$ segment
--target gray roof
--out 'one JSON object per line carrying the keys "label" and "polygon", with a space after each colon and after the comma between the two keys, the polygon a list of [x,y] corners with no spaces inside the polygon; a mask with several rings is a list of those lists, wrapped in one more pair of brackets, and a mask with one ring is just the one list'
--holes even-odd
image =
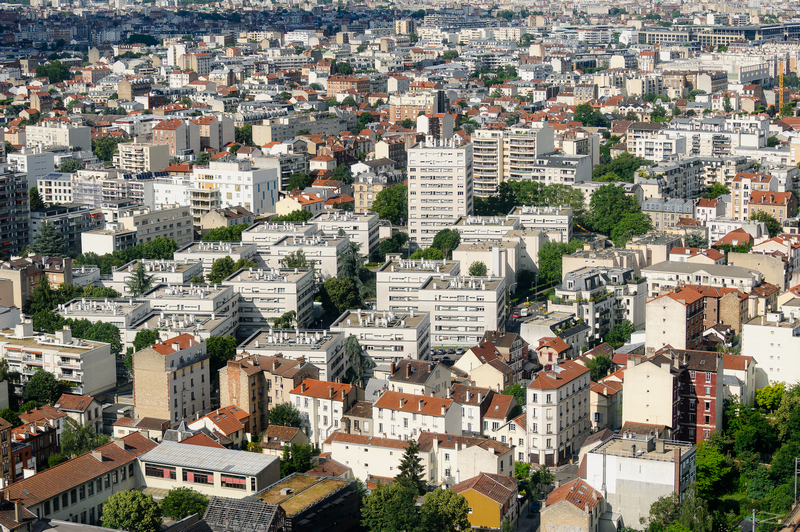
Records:
{"label": "gray roof", "polygon": [[215,532],[264,532],[274,529],[274,521],[278,512],[278,506],[264,503],[260,501],[242,500],[215,496],[211,498],[204,516],[204,520],[208,527]]}
{"label": "gray roof", "polygon": [[729,265],[708,264],[704,264],[684,262],[677,262],[665,261],[642,269],[642,274],[653,272],[660,272],[684,274],[697,273],[695,272],[704,271],[711,275],[723,277],[761,277],[760,272],[747,268]]}
{"label": "gray roof", "polygon": [[178,467],[195,468],[216,472],[248,476],[256,476],[280,458],[276,456],[240,451],[183,444],[170,441],[165,441],[152,450],[139,457],[140,461]]}

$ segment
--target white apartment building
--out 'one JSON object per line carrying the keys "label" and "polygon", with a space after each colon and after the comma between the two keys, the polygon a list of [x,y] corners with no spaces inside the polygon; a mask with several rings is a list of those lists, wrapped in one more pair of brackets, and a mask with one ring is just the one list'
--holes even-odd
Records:
{"label": "white apartment building", "polygon": [[455,223],[453,229],[455,229],[461,234],[461,243],[476,242],[502,238],[511,230],[515,230],[520,229],[520,222],[519,218],[492,216],[469,216],[458,219]]}
{"label": "white apartment building", "polygon": [[571,458],[573,453],[577,453],[591,428],[590,411],[590,370],[575,361],[566,361],[553,366],[552,370],[539,372],[527,388],[526,412],[527,416],[527,428],[530,440],[529,449],[531,463],[553,466]]}
{"label": "white apartment building", "polygon": [[428,247],[439,230],[448,228],[461,217],[471,215],[473,211],[473,144],[458,145],[451,141],[438,141],[429,136],[425,143],[421,143],[408,150],[409,233],[410,239],[421,247]]}
{"label": "white apartment building", "polygon": [[439,277],[443,274],[448,277],[458,276],[460,272],[460,261],[436,260],[437,261],[418,260],[392,259],[386,262],[376,273],[377,308],[397,312],[406,312],[419,309],[418,296],[419,290],[428,279],[435,275]]}
{"label": "white apartment building", "polygon": [[193,277],[202,275],[203,271],[202,265],[199,261],[193,262],[169,260],[155,260],[144,259],[133,261],[116,269],[112,273],[112,281],[107,285],[124,295],[128,292],[127,282],[131,279],[138,267],[140,261],[146,273],[154,276],[154,284],[188,284]]}
{"label": "white apartment building", "polygon": [[444,398],[449,396],[452,381],[450,370],[442,364],[423,360],[414,360],[404,359],[399,361],[381,365],[375,368],[373,373],[375,381],[379,384],[380,389],[410,394]]}
{"label": "white apartment building", "polygon": [[151,311],[162,312],[169,315],[178,314],[182,317],[194,314],[217,314],[224,315],[231,314],[236,315],[238,307],[239,298],[232,287],[220,284],[204,285],[188,285],[159,285],[142,295],[139,299],[148,301]]}
{"label": "white apartment building", "polygon": [[168,146],[161,144],[148,144],[135,142],[133,143],[121,143],[117,146],[117,150],[114,154],[113,161],[116,168],[129,172],[137,173],[150,172],[158,172],[162,171],[169,166],[171,159]]}
{"label": "white apartment building", "polygon": [[349,237],[330,236],[318,234],[308,238],[293,236],[288,236],[276,242],[269,248],[267,253],[262,253],[261,256],[267,268],[282,268],[282,258],[302,250],[308,262],[313,263],[318,279],[325,279],[337,276],[339,269],[339,256],[347,250],[349,242]]}
{"label": "white apartment building", "polygon": [[300,412],[301,418],[307,421],[309,429],[308,435],[310,443],[316,447],[322,447],[323,442],[335,431],[339,430],[342,415],[355,403],[359,400],[360,389],[352,385],[343,383],[312,379],[305,379],[301,384],[289,392],[289,400]]}
{"label": "white apartment building", "polygon": [[317,367],[321,379],[335,381],[344,377],[350,365],[349,359],[344,357],[343,346],[345,337],[343,333],[324,330],[305,330],[287,329],[273,330],[271,325],[267,331],[262,330],[254,333],[237,347],[237,356],[248,354],[253,355],[276,356],[280,354],[285,358],[295,360],[303,359]]}
{"label": "white apartment building", "polygon": [[198,262],[202,262],[204,275],[209,275],[213,264],[217,259],[228,256],[235,262],[241,259],[256,260],[256,248],[254,244],[249,244],[230,242],[193,242],[177,250],[174,254],[174,261]]}
{"label": "white apartment building", "polygon": [[[359,479],[365,482],[369,476],[393,478],[398,474],[400,461],[409,442],[391,438],[337,432],[325,443],[321,451],[330,453],[330,458],[350,468],[354,478]],[[428,453],[420,453],[421,463],[424,468],[423,478],[427,480],[431,478],[429,468],[429,461],[430,457]]]}
{"label": "white apartment building", "polygon": [[109,323],[119,328],[123,346],[127,344],[132,345],[133,337],[128,338],[128,332],[133,330],[134,326],[147,316],[151,311],[149,301],[135,300],[111,300],[89,299],[84,298],[73,300],[60,306],[54,311],[66,318],[70,318],[75,320],[86,319],[93,323]]}
{"label": "white apartment building", "polygon": [[390,391],[384,391],[382,395],[376,400],[373,406],[373,421],[376,436],[387,438],[397,438],[403,440],[416,439],[425,432],[440,432],[457,435],[461,433],[461,411],[452,399],[442,398]]}
{"label": "white apartment building", "polygon": [[54,121],[48,121],[26,127],[26,147],[43,150],[47,148],[56,147],[67,147],[73,149],[79,149],[85,152],[91,152],[91,128],[87,126],[79,126],[70,122]]}
{"label": "white apartment building", "polygon": [[503,277],[506,281],[506,285],[512,293],[516,291],[516,273],[519,269],[520,247],[520,242],[514,239],[489,240],[462,242],[453,253],[453,259],[459,261],[465,265],[466,273],[469,273],[469,268],[476,263],[483,263],[487,269],[487,275]]}
{"label": "white apartment building", "polygon": [[768,236],[765,222],[744,220],[738,220],[731,218],[717,218],[705,223],[708,230],[709,245],[714,245],[727,234],[738,229],[742,229],[752,236],[755,242]]}
{"label": "white apartment building", "polygon": [[268,253],[271,246],[280,240],[287,237],[292,237],[305,239],[313,237],[317,232],[317,227],[306,222],[300,223],[281,222],[277,223],[265,222],[259,222],[245,229],[242,234],[242,244],[255,244],[259,253]]}
{"label": "white apartment building", "polygon": [[10,153],[6,155],[10,171],[18,173],[22,173],[26,174],[29,189],[37,185],[38,180],[53,172],[55,167],[55,156],[52,152],[35,150],[29,150],[23,147],[22,151],[15,153]]}
{"label": "white apartment building", "polygon": [[73,188],[72,175],[64,173],[52,172],[37,180],[36,185],[44,203],[47,205],[55,203],[65,204],[73,202]]}
{"label": "white apartment building", "polygon": [[462,427],[462,433],[466,435],[473,435],[480,434],[483,426],[483,415],[488,409],[492,399],[494,392],[491,388],[474,386],[463,384],[453,384],[451,387],[451,393],[449,397],[452,398],[461,409]]}
{"label": "white apartment building", "polygon": [[567,206],[556,207],[538,206],[519,206],[512,210],[508,217],[514,219],[518,219],[522,228],[538,230],[547,233],[552,240],[554,234],[560,234],[561,238],[561,242],[567,242],[572,239],[573,230],[572,225],[572,208]]}
{"label": "white apartment building", "polygon": [[527,415],[524,413],[507,421],[496,430],[492,432],[492,437],[503,444],[507,444],[514,447],[515,460],[521,462],[527,462],[529,455],[528,447],[530,440],[527,429]]}
{"label": "white apartment building", "polygon": [[658,133],[650,137],[632,139],[628,144],[628,151],[638,157],[644,158],[650,161],[657,161],[678,155],[686,155],[686,137],[671,137],[667,135]]}
{"label": "white apartment building", "polygon": [[756,374],[756,389],[779,382],[793,383],[800,381],[800,366],[797,362],[797,357],[800,352],[800,320],[796,320],[793,315],[787,317],[781,312],[770,312],[765,315],[757,316],[742,325],[742,355],[753,357],[758,363],[758,370]]}
{"label": "white apartment building", "polygon": [[240,335],[248,335],[257,330],[261,330],[273,320],[288,312],[295,312],[297,326],[304,328],[311,324],[313,319],[314,281],[311,270],[277,269],[267,270],[250,268],[239,270],[221,283],[234,289],[239,295],[238,317]]}
{"label": "white apartment building", "polygon": [[447,278],[443,274],[428,279],[418,291],[419,309],[430,314],[433,329],[431,341],[432,346],[470,346],[479,344],[485,332],[501,330],[505,325],[505,302],[506,282],[504,277],[457,277]]}
{"label": "white apartment building", "polygon": [[54,335],[33,331],[32,322],[25,321],[16,325],[14,331],[0,336],[0,357],[8,363],[10,371],[19,372],[21,385],[25,385],[35,372],[41,369],[54,375],[57,380],[74,383],[73,394],[93,395],[112,388],[116,386],[116,365],[115,356],[111,353],[110,344],[87,340],[73,339],[69,328],[58,331]]}
{"label": "white apartment building", "polygon": [[430,347],[430,314],[412,310],[408,312],[380,311],[359,310],[346,310],[330,327],[331,331],[343,333],[346,338],[352,335],[357,337],[361,346],[377,364],[393,364],[403,359],[419,360],[428,358]]}
{"label": "white apartment building", "polygon": [[351,241],[360,245],[360,255],[369,257],[378,250],[379,238],[379,217],[377,213],[367,213],[357,214],[350,211],[323,211],[309,220],[309,224],[316,226],[318,232],[334,236],[343,232]]}
{"label": "white apartment building", "polygon": [[160,237],[165,237],[175,241],[180,248],[194,241],[194,231],[190,207],[177,204],[157,205],[153,207],[139,207],[122,213],[118,221],[122,228],[136,231],[138,244],[148,242]]}
{"label": "white apartment building", "polygon": [[96,229],[81,233],[81,250],[90,250],[101,256],[107,254],[109,254],[135,246],[137,243],[135,231],[121,230]]}
{"label": "white apartment building", "polygon": [[744,293],[748,293],[762,282],[762,272],[738,266],[665,261],[642,269],[641,274],[647,281],[647,291],[649,297],[656,297],[661,294],[670,291],[679,286],[687,284],[701,284],[705,286],[735,288]]}
{"label": "white apartment building", "polygon": [[430,482],[440,486],[445,484],[448,488],[462,481],[484,473],[513,476],[514,472],[514,452],[511,444],[504,444],[498,441],[479,437],[452,435],[458,433],[429,431],[420,435],[419,442],[421,454],[429,454]]}
{"label": "white apartment building", "polygon": [[208,167],[195,167],[193,171],[192,184],[197,188],[208,191],[219,190],[220,207],[231,207],[242,205],[248,210],[256,214],[264,214],[275,213],[275,206],[278,200],[279,183],[278,172],[275,168],[260,169],[253,167],[251,160],[228,158],[223,160],[211,160]]}

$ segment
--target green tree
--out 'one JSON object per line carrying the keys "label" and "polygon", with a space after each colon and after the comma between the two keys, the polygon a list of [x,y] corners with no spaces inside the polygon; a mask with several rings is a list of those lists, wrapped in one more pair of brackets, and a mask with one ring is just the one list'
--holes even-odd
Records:
{"label": "green tree", "polygon": [[299,249],[283,257],[280,262],[282,267],[290,269],[292,268],[309,269],[314,266],[308,261],[303,250]]}
{"label": "green tree", "polygon": [[723,483],[727,476],[731,471],[732,465],[726,457],[719,453],[715,447],[706,442],[702,442],[697,445],[697,457],[696,461],[697,473],[697,491],[700,496],[713,496],[724,491]]}
{"label": "green tree", "polygon": [[35,72],[36,77],[47,77],[50,83],[58,83],[71,78],[71,74],[69,68],[69,66],[56,59],[46,64],[36,65]]}
{"label": "green tree", "polygon": [[241,242],[243,231],[248,228],[248,224],[243,223],[241,224],[236,224],[229,226],[215,228],[210,230],[202,239],[203,242]]}
{"label": "green tree", "polygon": [[408,218],[408,187],[402,183],[379,191],[372,205],[371,210],[379,214],[379,218],[390,221],[393,225],[402,226]]}
{"label": "green tree", "polygon": [[106,162],[111,161],[119,143],[123,142],[124,140],[116,137],[106,136],[101,138],[92,139],[92,152],[102,161]]}
{"label": "green tree", "polygon": [[340,181],[348,185],[353,184],[353,177],[349,165],[345,164],[341,164],[337,166],[334,172],[333,177],[334,180]]}
{"label": "green tree", "polygon": [[57,292],[52,290],[46,276],[42,276],[34,289],[32,290],[30,299],[23,310],[26,314],[34,315],[42,311],[53,311],[59,304],[63,303]]}
{"label": "green tree", "polygon": [[26,401],[36,401],[41,404],[54,404],[62,394],[62,386],[52,374],[39,368],[31,377],[25,386],[24,396]]}
{"label": "green tree", "polygon": [[276,405],[269,410],[268,420],[270,425],[293,427],[302,427],[302,419],[299,411],[291,402],[284,402]]}
{"label": "green tree", "polygon": [[502,393],[504,395],[509,395],[514,397],[516,401],[520,406],[524,406],[526,403],[526,388],[518,383],[516,383],[505,388]]}
{"label": "green tree", "polygon": [[342,100],[340,105],[345,106],[353,106],[357,105],[357,103],[353,97],[351,96],[347,96]]}
{"label": "green tree", "polygon": [[374,361],[370,358],[365,350],[361,347],[357,337],[351,334],[345,341],[343,348],[344,352],[344,357],[350,362],[350,366],[347,371],[346,379],[349,383],[363,387],[365,374],[371,369],[375,367]]}
{"label": "green tree", "polygon": [[17,413],[12,410],[7,406],[0,410],[0,418],[6,421],[12,425],[12,427],[17,427],[22,424],[20,419]]}
{"label": "green tree", "polygon": [[635,197],[626,195],[624,190],[620,187],[615,185],[605,185],[595,190],[590,201],[589,222],[593,230],[606,235],[610,235],[619,222],[628,214],[634,214],[642,212]]}
{"label": "green tree", "polygon": [[133,33],[128,37],[127,44],[142,44],[148,46],[156,46],[160,44],[160,40],[150,35],[146,34],[141,34]]}
{"label": "green tree", "polygon": [[345,310],[361,308],[363,304],[358,287],[353,279],[339,279],[334,277],[326,280],[322,285],[320,291],[320,296],[323,308],[328,315],[337,317],[344,313]]}
{"label": "green tree", "polygon": [[623,320],[623,321],[615,324],[604,337],[605,342],[615,349],[625,344],[630,338],[635,329],[634,325],[628,320]]}
{"label": "green tree", "polygon": [[632,213],[625,213],[613,228],[610,235],[616,247],[624,247],[627,242],[634,236],[644,234],[653,229],[653,224],[650,216],[641,212],[636,212]]}
{"label": "green tree", "polygon": [[684,237],[684,246],[692,248],[701,248],[703,249],[708,248],[709,243],[708,238],[704,236],[704,233],[699,232],[695,232],[689,234]]}
{"label": "green tree", "polygon": [[750,215],[750,220],[764,222],[771,239],[783,232],[783,226],[778,220],[765,211],[758,211]]}
{"label": "green tree", "polygon": [[419,455],[420,451],[419,443],[412,439],[407,442],[405,450],[398,467],[398,473],[395,477],[395,482],[406,482],[416,490],[418,495],[424,494],[426,484],[423,477],[424,468]]}
{"label": "green tree", "polygon": [[629,153],[623,153],[607,163],[593,166],[592,177],[594,179],[612,172],[620,177],[624,181],[629,182],[633,182],[634,178],[634,174],[640,167],[651,164],[650,161],[633,155]]}
{"label": "green tree", "polygon": [[724,110],[726,113],[730,113],[733,109],[732,105],[731,104],[731,100],[729,94],[725,93],[723,100],[723,106]]}
{"label": "green tree", "polygon": [[297,322],[297,316],[295,311],[287,311],[279,317],[275,318],[269,318],[272,322],[275,329],[291,329],[293,325]]}
{"label": "green tree", "polygon": [[59,453],[55,453],[48,457],[48,462],[47,467],[52,468],[66,461],[67,459],[63,454]]}
{"label": "green tree", "polygon": [[64,425],[61,436],[61,451],[63,455],[72,458],[86,453],[96,448],[109,442],[110,438],[106,435],[102,434],[97,434],[92,423],[80,424],[71,420],[67,420]]}
{"label": "green tree", "polygon": [[336,64],[336,70],[338,74],[343,75],[350,75],[353,73],[353,69],[350,63],[344,62],[340,62]]}
{"label": "green tree", "polygon": [[608,127],[610,124],[609,120],[598,111],[593,108],[590,104],[586,103],[576,106],[573,116],[573,120],[579,122],[588,127]]}
{"label": "green tree", "polygon": [[469,268],[469,276],[487,276],[487,269],[486,264],[481,261],[476,261],[471,264]]}
{"label": "green tree", "polygon": [[571,254],[584,246],[580,240],[573,240],[569,242],[559,242],[549,241],[544,243],[540,248],[538,252],[539,266],[539,279],[544,282],[553,283],[560,282],[562,275],[562,256]]}
{"label": "green tree", "polygon": [[407,118],[401,121],[401,126],[405,129],[412,129],[414,128],[416,124],[415,120],[409,119],[411,118]]}
{"label": "green tree", "polygon": [[43,221],[39,228],[30,247],[30,251],[34,254],[53,257],[62,257],[67,256],[65,243],[60,232],[55,225],[47,221]]}
{"label": "green tree", "polygon": [[442,58],[445,60],[452,60],[458,57],[458,52],[454,50],[447,50],[442,54]]}
{"label": "green tree", "polygon": [[288,184],[288,190],[298,189],[303,190],[311,186],[315,180],[314,177],[304,173],[294,173],[290,178]]}
{"label": "green tree", "polygon": [[130,277],[126,281],[126,285],[131,296],[138,297],[151,289],[155,282],[155,276],[147,274],[144,268],[142,261],[139,261],[136,269]]}
{"label": "green tree", "polygon": [[415,501],[419,494],[416,488],[408,483],[399,482],[391,485],[381,483],[368,495],[364,499],[363,505],[361,509],[362,515],[362,527],[372,532],[412,532],[416,530],[420,522],[419,513]]}
{"label": "green tree", "polygon": [[252,124],[246,124],[240,127],[236,127],[234,130],[234,141],[239,144],[247,146],[253,146],[252,131]]}
{"label": "green tree", "polygon": [[298,223],[308,221],[313,215],[310,211],[306,210],[298,209],[288,214],[280,216],[273,217],[270,221],[275,223],[288,222]]}
{"label": "green tree", "polygon": [[441,532],[453,532],[470,530],[471,526],[468,515],[469,506],[465,497],[450,490],[436,489],[426,495],[420,509],[421,525],[422,530]]}
{"label": "green tree", "polygon": [[203,515],[208,505],[209,499],[200,493],[190,488],[184,487],[178,487],[170,490],[161,502],[161,509],[164,516],[177,521],[194,514]]}
{"label": "green tree", "polygon": [[443,229],[436,234],[430,247],[441,250],[445,258],[450,259],[454,250],[459,246],[461,238],[460,233],[454,229]]}
{"label": "green tree", "polygon": [[216,260],[212,265],[211,271],[206,278],[209,283],[219,283],[241,269],[245,268],[256,267],[256,263],[247,259],[240,259],[234,263],[233,258],[226,256]]}
{"label": "green tree", "polygon": [[758,407],[768,412],[773,412],[778,408],[783,398],[786,388],[785,383],[781,382],[775,382],[777,383],[770,384],[756,391],[756,403]]}
{"label": "green tree", "polygon": [[590,371],[590,376],[591,380],[596,382],[607,375],[612,365],[611,359],[606,354],[601,354],[587,362],[586,366]]}
{"label": "green tree", "polygon": [[61,164],[60,168],[60,172],[65,173],[73,173],[81,169],[82,169],[82,164],[78,161],[74,159],[67,159]]}
{"label": "green tree", "polygon": [[417,249],[411,254],[410,259],[415,260],[425,259],[426,260],[441,260],[445,258],[441,250],[434,248],[426,248],[424,249]]}
{"label": "green tree", "polygon": [[158,331],[154,329],[143,329],[138,331],[133,341],[133,346],[135,351],[139,351],[155,344],[160,338]]}
{"label": "green tree", "polygon": [[29,194],[30,211],[42,209],[46,207],[41,196],[38,190],[38,187],[35,186],[30,189]]}
{"label": "green tree", "polygon": [[206,347],[209,357],[210,372],[213,380],[218,373],[219,369],[226,366],[228,361],[234,359],[237,345],[236,339],[231,336],[210,336],[206,341]]}
{"label": "green tree", "polygon": [[154,502],[152,496],[144,494],[137,490],[128,490],[112,494],[103,504],[103,509],[101,521],[104,527],[132,532],[158,532],[161,527],[161,509],[158,504]]}
{"label": "green tree", "polygon": [[6,154],[13,153],[18,151],[9,141],[5,141],[5,150]]}

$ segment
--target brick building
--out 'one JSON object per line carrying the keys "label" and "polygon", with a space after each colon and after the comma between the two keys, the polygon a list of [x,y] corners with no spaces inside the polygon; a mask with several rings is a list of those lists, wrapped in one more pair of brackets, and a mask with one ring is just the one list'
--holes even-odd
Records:
{"label": "brick building", "polygon": [[370,91],[370,80],[365,77],[343,76],[336,75],[328,78],[327,85],[327,94],[334,96],[339,93],[349,90],[353,90],[360,94],[368,94]]}

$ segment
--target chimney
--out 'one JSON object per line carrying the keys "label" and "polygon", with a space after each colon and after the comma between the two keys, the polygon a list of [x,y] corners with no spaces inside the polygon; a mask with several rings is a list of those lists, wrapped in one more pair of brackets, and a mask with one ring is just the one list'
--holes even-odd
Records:
{"label": "chimney", "polygon": [[396,367],[395,362],[391,362],[390,367],[390,374],[393,375],[394,375],[395,371],[396,371]]}
{"label": "chimney", "polygon": [[113,442],[119,447],[124,450],[126,449],[126,445],[124,440],[120,438],[118,438],[113,440]]}
{"label": "chimney", "polygon": [[302,383],[301,384],[301,393],[305,393],[307,387],[306,386],[305,382],[304,382]]}
{"label": "chimney", "polygon": [[333,387],[331,387],[333,386],[329,387],[329,397],[331,400],[334,396],[335,391]]}
{"label": "chimney", "polygon": [[424,405],[424,401],[425,400],[421,399],[419,401],[419,411],[421,411]]}
{"label": "chimney", "polygon": [[446,413],[446,406],[447,405],[443,404],[441,406],[441,414],[443,417]]}
{"label": "chimney", "polygon": [[94,450],[92,452],[91,450],[91,455],[100,462],[104,461],[103,460],[102,454],[100,451]]}
{"label": "chimney", "polygon": [[410,378],[411,369],[410,364],[407,364],[405,367],[406,378]]}
{"label": "chimney", "polygon": [[400,402],[399,400],[400,408],[402,408],[403,407],[405,403],[405,399],[402,397],[400,397]]}
{"label": "chimney", "polygon": [[482,392],[479,392],[478,395],[478,400],[477,400],[479,404],[482,402]]}
{"label": "chimney", "polygon": [[24,521],[24,508],[23,503],[19,500],[14,501],[15,519],[16,522],[21,523]]}

